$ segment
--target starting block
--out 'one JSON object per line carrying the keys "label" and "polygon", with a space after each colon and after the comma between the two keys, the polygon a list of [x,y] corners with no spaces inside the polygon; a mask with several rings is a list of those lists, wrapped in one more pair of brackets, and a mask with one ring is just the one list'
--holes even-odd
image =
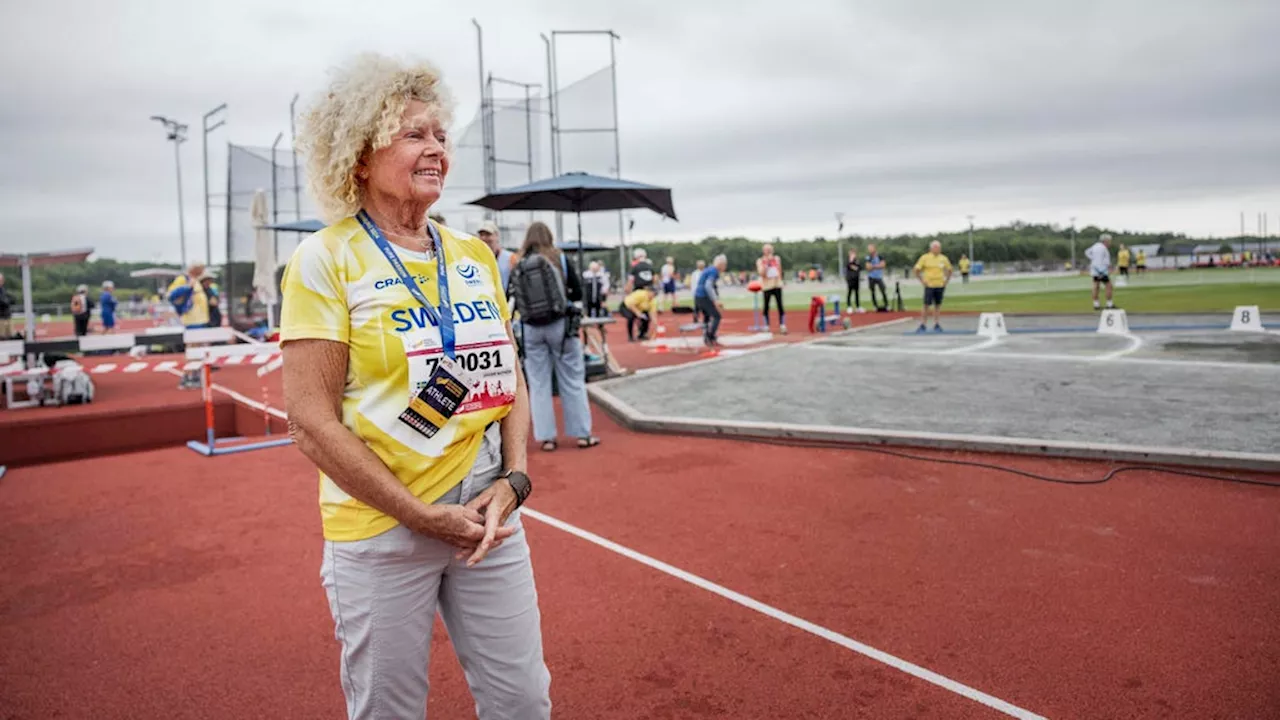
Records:
{"label": "starting block", "polygon": [[1129,331],[1126,312],[1122,309],[1109,308],[1111,309],[1103,309],[1099,321],[1097,332],[1101,334],[1109,334],[1128,335]]}
{"label": "starting block", "polygon": [[1259,310],[1259,306],[1237,306],[1234,311],[1232,321],[1229,329],[1233,331],[1241,331],[1264,332],[1264,328]]}
{"label": "starting block", "polygon": [[977,335],[984,337],[997,337],[1009,335],[1002,313],[982,313],[979,317]]}

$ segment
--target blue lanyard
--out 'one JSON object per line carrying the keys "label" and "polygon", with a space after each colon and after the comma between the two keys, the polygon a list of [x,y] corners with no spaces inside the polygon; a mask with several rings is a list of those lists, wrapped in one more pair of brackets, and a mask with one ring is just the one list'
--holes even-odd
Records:
{"label": "blue lanyard", "polygon": [[456,358],[456,339],[447,279],[447,270],[441,237],[432,223],[427,220],[427,228],[432,240],[436,259],[440,307],[438,312],[425,296],[390,243],[364,209],[355,216],[363,228],[390,263],[402,283],[427,312],[432,322],[439,327],[443,351],[446,357],[452,360]]}

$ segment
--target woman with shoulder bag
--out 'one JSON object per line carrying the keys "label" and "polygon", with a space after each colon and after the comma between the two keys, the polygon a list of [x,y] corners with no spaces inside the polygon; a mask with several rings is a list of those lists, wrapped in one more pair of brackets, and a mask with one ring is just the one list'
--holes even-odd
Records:
{"label": "woman with shoulder bag", "polygon": [[[516,261],[517,272],[512,274],[513,294],[521,316],[522,344],[525,354],[525,371],[530,393],[534,435],[544,451],[556,450],[558,430],[552,393],[553,372],[562,402],[566,433],[577,438],[578,448],[590,448],[599,444],[599,439],[591,435],[592,422],[585,384],[585,366],[583,348],[577,330],[580,325],[577,308],[572,303],[582,300],[582,284],[576,268],[555,246],[551,230],[543,222],[535,222],[528,228],[524,242]],[[564,312],[553,318],[531,317],[530,307],[521,307],[521,299],[548,287],[527,269],[542,264],[528,261],[538,255],[559,275],[558,286],[550,291],[563,293]]]}

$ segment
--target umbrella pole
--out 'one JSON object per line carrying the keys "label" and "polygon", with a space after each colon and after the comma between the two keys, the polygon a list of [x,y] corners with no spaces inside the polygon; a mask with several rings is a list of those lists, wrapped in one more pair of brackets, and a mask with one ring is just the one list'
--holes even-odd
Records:
{"label": "umbrella pole", "polygon": [[578,247],[577,269],[580,274],[583,270],[583,244],[581,218],[581,210],[577,214]]}

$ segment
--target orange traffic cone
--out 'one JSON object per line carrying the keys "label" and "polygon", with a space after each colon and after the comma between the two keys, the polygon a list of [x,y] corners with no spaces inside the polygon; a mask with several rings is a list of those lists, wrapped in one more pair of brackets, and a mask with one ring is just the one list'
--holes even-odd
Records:
{"label": "orange traffic cone", "polygon": [[657,324],[656,331],[657,343],[654,349],[654,353],[667,353],[671,351],[667,344],[666,335],[666,328],[664,324]]}

